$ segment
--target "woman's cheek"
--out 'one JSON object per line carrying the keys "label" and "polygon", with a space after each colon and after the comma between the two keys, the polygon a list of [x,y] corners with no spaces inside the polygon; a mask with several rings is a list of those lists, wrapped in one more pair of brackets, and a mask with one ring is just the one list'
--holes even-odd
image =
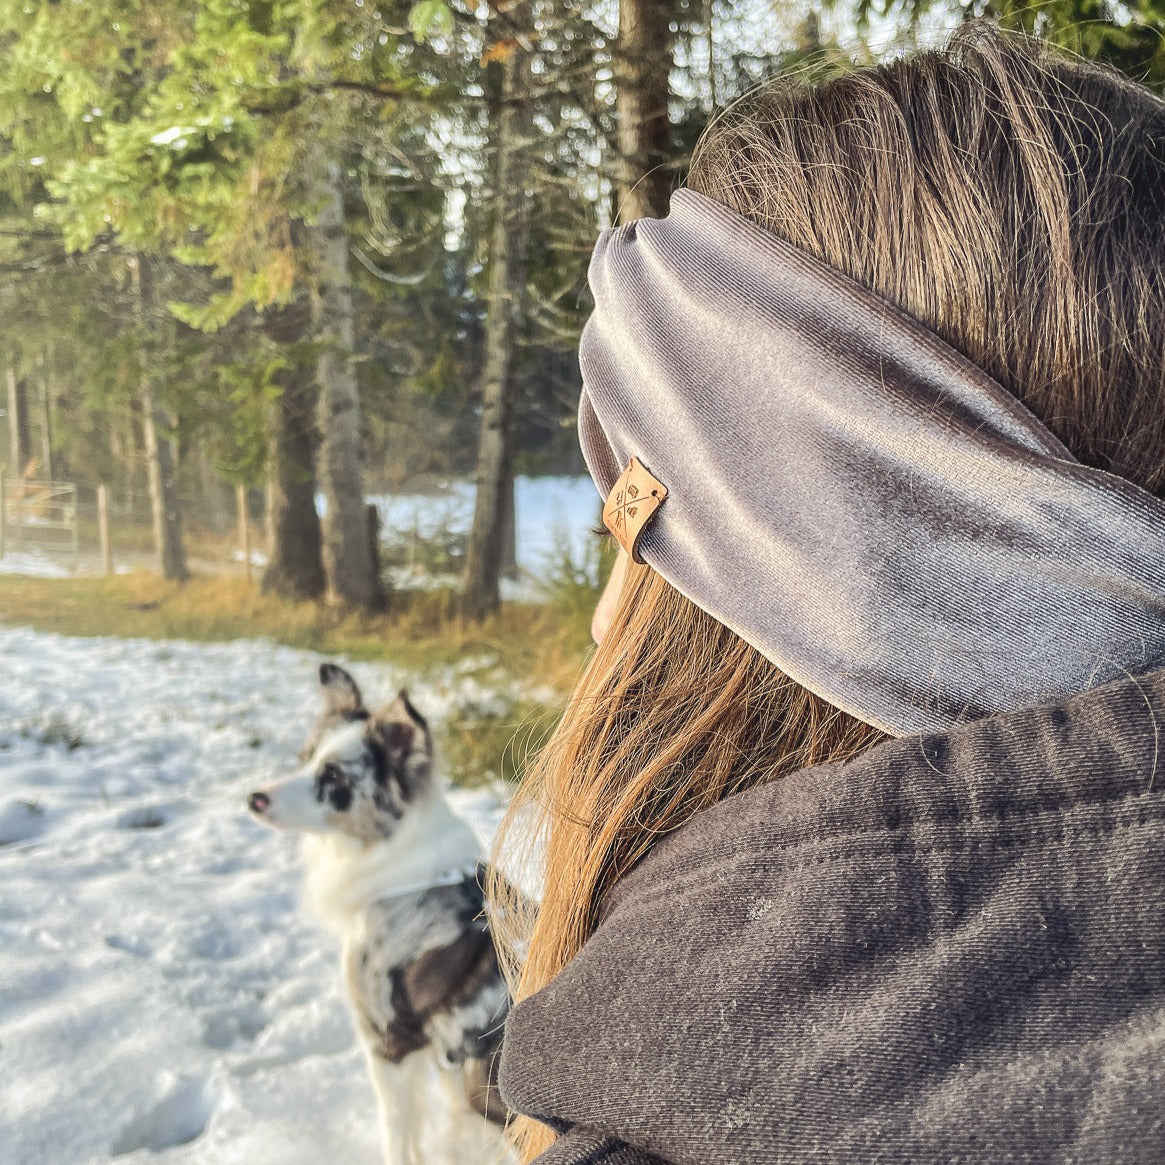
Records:
{"label": "woman's cheek", "polygon": [[605,587],[596,606],[592,619],[591,628],[592,637],[596,645],[600,643],[609,625],[626,576],[629,557],[625,551],[620,550]]}

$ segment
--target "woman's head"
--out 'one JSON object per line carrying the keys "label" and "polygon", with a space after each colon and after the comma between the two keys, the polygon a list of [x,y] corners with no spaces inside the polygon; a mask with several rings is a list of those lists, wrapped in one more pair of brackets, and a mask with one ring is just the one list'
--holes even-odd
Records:
{"label": "woman's head", "polygon": [[706,132],[692,162],[687,184],[822,260],[903,308],[1017,395],[1084,463],[1111,470],[1159,494],[1165,483],[1165,247],[1165,102],[1109,71],[1059,56],[1034,41],[1008,38],[987,26],[973,24],[945,48],[809,84],[795,77],[765,85],[718,119]]}
{"label": "woman's head", "polygon": [[[694,156],[688,184],[901,306],[1007,387],[1083,460],[1165,494],[1165,106],[1137,87],[1087,66],[1049,55],[1038,46],[974,27],[944,50],[811,83],[798,77],[767,85],[713,123]],[[723,796],[811,764],[855,755],[881,739],[880,733],[808,692],[647,567],[632,566],[607,630],[546,750],[534,763],[515,802],[515,815],[533,803],[544,813],[546,852],[544,901],[529,936],[503,933],[503,939],[530,938],[517,994],[525,995],[547,983],[590,936],[609,890],[659,838]]]}

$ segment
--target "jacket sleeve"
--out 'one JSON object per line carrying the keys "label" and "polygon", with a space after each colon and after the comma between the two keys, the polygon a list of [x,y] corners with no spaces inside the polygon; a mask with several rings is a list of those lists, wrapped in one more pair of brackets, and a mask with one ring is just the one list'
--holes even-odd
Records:
{"label": "jacket sleeve", "polygon": [[666,1160],[634,1148],[615,1138],[575,1127],[560,1135],[553,1145],[535,1159],[533,1165],[671,1165]]}

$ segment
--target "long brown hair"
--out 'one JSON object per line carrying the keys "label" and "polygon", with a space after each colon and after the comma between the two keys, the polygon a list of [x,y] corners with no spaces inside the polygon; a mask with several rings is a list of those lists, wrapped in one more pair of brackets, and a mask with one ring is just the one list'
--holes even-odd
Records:
{"label": "long brown hair", "polygon": [[[688,184],[817,256],[907,310],[999,380],[1045,421],[1079,458],[1165,493],[1165,104],[1119,76],[979,25],[961,31],[945,49],[812,82],[801,76],[763,86],[710,125],[693,159]],[[606,893],[662,836],[732,792],[823,762],[855,756],[881,739],[878,732],[803,689],[646,567],[632,567],[606,636],[582,674],[551,741],[526,772],[499,838],[499,854],[536,835],[546,844],[541,908],[525,910],[499,879],[493,888],[495,926],[521,999],[548,983],[578,951],[597,925]],[[544,1148],[550,1135],[539,1125],[517,1122],[526,1159]]]}

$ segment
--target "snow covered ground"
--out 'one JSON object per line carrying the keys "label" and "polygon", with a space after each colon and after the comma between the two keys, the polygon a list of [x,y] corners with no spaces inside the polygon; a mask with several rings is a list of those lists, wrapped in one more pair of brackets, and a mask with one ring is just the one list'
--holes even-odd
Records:
{"label": "snow covered ground", "polygon": [[[340,994],[334,943],[297,909],[297,842],[253,823],[242,809],[244,792],[289,766],[316,711],[315,672],[320,657],[258,640],[216,644],[68,638],[0,625],[0,1082],[0,1159],[7,1165],[79,1165],[114,1161],[134,1165],[315,1165],[322,1161],[375,1165],[379,1158],[373,1099]],[[492,697],[473,661],[438,675],[406,677],[416,705],[437,720]],[[454,793],[455,803],[485,838],[493,832],[501,809],[498,793]],[[393,693],[405,678],[386,665],[352,667],[370,701]]]}
{"label": "snow covered ground", "polygon": [[39,549],[22,550],[16,551],[7,551],[0,561],[0,574],[11,574],[37,577],[54,578],[68,577],[71,572],[68,566],[68,556],[57,557]]}

